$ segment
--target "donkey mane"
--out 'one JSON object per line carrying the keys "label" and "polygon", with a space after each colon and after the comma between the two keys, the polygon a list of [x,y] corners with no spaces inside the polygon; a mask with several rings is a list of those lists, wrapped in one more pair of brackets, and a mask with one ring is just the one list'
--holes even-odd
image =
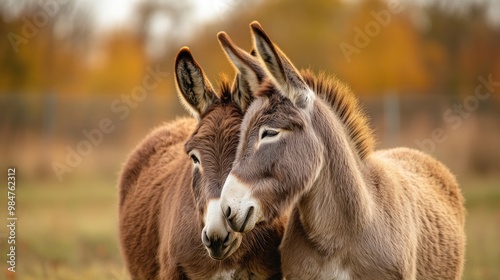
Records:
{"label": "donkey mane", "polygon": [[233,96],[231,86],[229,79],[226,75],[222,74],[221,74],[219,78],[218,86],[220,90],[220,95],[219,97],[222,104],[227,104],[232,102],[233,101]]}
{"label": "donkey mane", "polygon": [[334,76],[325,74],[323,71],[319,75],[315,75],[311,70],[301,70],[301,76],[307,84],[319,97],[330,105],[344,125],[350,138],[356,149],[361,160],[365,159],[367,156],[373,152],[375,144],[375,139],[372,131],[369,125],[369,121],[352,90],[345,84]]}

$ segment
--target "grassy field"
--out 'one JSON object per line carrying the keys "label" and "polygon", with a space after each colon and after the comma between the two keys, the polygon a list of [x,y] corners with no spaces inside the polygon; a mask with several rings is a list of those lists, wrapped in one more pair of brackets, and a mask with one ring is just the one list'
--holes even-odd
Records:
{"label": "grassy field", "polygon": [[117,241],[117,190],[114,182],[94,181],[90,179],[61,184],[27,183],[18,184],[17,194],[18,218],[17,236],[18,240],[18,266],[17,279],[126,279],[126,274],[120,259],[120,254]]}
{"label": "grassy field", "polygon": [[[117,239],[117,191],[114,181],[97,181],[90,179],[57,184],[30,182],[23,183],[17,189],[18,221],[17,236],[18,242],[17,253],[18,261],[16,279],[128,279],[121,262]],[[500,179],[480,179],[461,180],[468,207],[467,230],[468,239],[466,268],[464,280],[486,280],[500,279]],[[6,232],[2,228],[0,248],[2,253],[0,258],[5,265],[6,242],[5,242]],[[3,269],[0,279],[15,279]],[[3,210],[0,217],[5,221],[5,215]],[[7,205],[3,197],[2,204]]]}

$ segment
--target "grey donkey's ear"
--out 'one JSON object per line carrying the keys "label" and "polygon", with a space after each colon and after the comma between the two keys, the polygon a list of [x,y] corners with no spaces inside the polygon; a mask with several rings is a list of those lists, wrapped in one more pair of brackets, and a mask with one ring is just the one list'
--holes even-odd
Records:
{"label": "grey donkey's ear", "polygon": [[253,94],[258,88],[266,76],[265,70],[258,60],[255,56],[255,51],[252,49],[253,56],[240,48],[234,44],[225,32],[219,32],[217,36],[220,44],[225,53],[237,70],[237,74],[233,86],[234,100],[244,112],[253,98]]}
{"label": "grey donkey's ear", "polygon": [[183,47],[177,55],[175,63],[175,73],[177,89],[181,102],[195,118],[199,121],[204,113],[210,105],[218,100],[218,98],[212,86],[204,74],[201,68],[194,59],[188,47]]}
{"label": "grey donkey's ear", "polygon": [[270,76],[277,85],[282,89],[281,93],[290,99],[296,105],[303,108],[308,107],[312,102],[314,98],[314,93],[305,82],[298,71],[286,56],[270,39],[261,26],[256,20],[250,24],[253,37],[254,47],[267,69]]}

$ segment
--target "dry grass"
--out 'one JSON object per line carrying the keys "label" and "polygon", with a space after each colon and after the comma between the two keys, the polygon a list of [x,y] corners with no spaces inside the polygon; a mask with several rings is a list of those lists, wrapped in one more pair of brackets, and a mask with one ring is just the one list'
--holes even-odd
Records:
{"label": "dry grass", "polygon": [[[114,181],[78,180],[61,184],[41,183],[37,182],[23,183],[18,189],[18,266],[17,279],[128,279],[121,261],[117,238],[117,191]],[[500,279],[500,186],[500,178],[495,179],[481,179],[461,180],[467,200],[468,215],[467,224],[468,241],[466,270],[464,280],[486,280]],[[0,244],[2,253],[6,249],[4,234]],[[1,255],[0,260],[5,264],[5,254]],[[1,278],[9,276],[2,273]]]}
{"label": "dry grass", "polygon": [[73,182],[65,182],[61,184],[36,183],[24,184],[17,189],[18,219],[17,237],[18,241],[17,253],[18,257],[17,275],[19,279],[127,279],[121,262],[117,239],[117,191],[113,182],[84,180]]}
{"label": "dry grass", "polygon": [[462,183],[465,196],[468,213],[466,224],[467,236],[467,246],[465,275],[464,279],[476,280],[496,280],[500,279],[500,197],[500,179],[484,179],[464,180]]}

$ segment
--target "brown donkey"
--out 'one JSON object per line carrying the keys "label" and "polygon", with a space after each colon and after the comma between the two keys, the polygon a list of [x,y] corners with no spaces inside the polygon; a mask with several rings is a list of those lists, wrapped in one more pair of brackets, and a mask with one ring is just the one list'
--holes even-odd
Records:
{"label": "brown donkey", "polygon": [[[282,268],[285,279],[433,279],[461,279],[464,259],[464,215],[463,198],[455,178],[443,164],[420,152],[406,148],[400,148],[382,151],[373,151],[374,141],[366,119],[350,89],[335,79],[322,76],[316,77],[310,72],[298,72],[281,50],[270,40],[258,23],[254,22],[251,26],[255,48],[269,76],[256,93],[256,97],[244,116],[236,159],[222,190],[220,204],[232,229],[241,232],[250,232],[258,222],[269,223],[289,208],[294,207],[281,244]],[[224,40],[226,44],[225,50],[242,73],[261,70],[248,63],[249,55]]]}
{"label": "brown donkey", "polygon": [[223,183],[231,169],[236,151],[243,112],[251,100],[251,85],[239,73],[232,88],[225,81],[220,84],[221,91],[218,96],[187,48],[183,48],[177,56],[175,69],[179,98],[196,119],[188,118],[179,119],[157,128],[132,152],[124,166],[119,183],[120,192],[119,213],[120,241],[125,263],[133,279],[281,279],[279,247],[284,227],[280,220],[271,225],[263,225],[250,234],[235,233],[227,226],[218,202]]}

